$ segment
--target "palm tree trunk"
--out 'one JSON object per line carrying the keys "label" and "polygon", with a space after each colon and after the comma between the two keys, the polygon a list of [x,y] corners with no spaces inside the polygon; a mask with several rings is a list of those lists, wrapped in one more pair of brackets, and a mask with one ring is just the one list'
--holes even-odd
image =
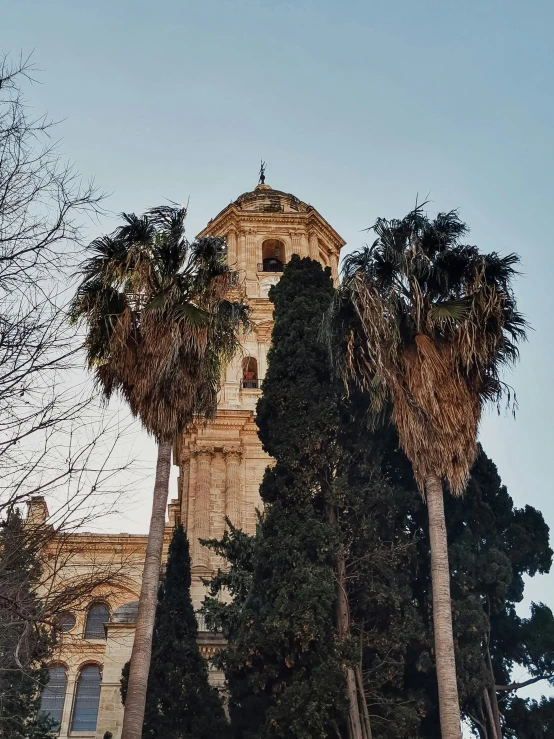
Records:
{"label": "palm tree trunk", "polygon": [[131,658],[127,697],[125,707],[121,739],[141,739],[145,708],[147,684],[151,657],[152,641],[157,599],[165,525],[165,516],[168,496],[171,461],[172,444],[167,442],[159,442],[152,511],[145,559],[134,640]]}
{"label": "palm tree trunk", "polygon": [[442,484],[437,475],[429,474],[426,480],[426,491],[429,520],[433,602],[433,618],[441,729],[442,739],[462,739],[459,702],[457,686],[453,637],[450,589],[450,576],[448,558],[447,541]]}

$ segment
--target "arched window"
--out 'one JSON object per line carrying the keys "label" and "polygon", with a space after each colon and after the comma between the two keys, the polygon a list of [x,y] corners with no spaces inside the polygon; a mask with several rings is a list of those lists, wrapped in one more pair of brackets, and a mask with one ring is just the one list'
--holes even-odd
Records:
{"label": "arched window", "polygon": [[48,668],[48,682],[45,686],[41,694],[40,713],[49,717],[56,722],[58,729],[61,724],[67,686],[67,679],[66,670],[63,665],[56,665]]}
{"label": "arched window", "polygon": [[101,673],[98,665],[91,664],[83,667],[79,675],[75,695],[71,725],[71,732],[92,732],[96,731],[100,694]]}
{"label": "arched window", "polygon": [[268,272],[282,272],[285,261],[285,247],[283,243],[277,239],[266,239],[262,245],[262,264],[258,266],[259,271]]}
{"label": "arched window", "polygon": [[257,360],[253,357],[246,357],[243,361],[242,366],[243,374],[241,383],[243,388],[258,388],[259,386],[257,367]]}
{"label": "arched window", "polygon": [[86,621],[84,638],[89,639],[105,639],[105,632],[104,625],[109,619],[109,610],[106,604],[102,603],[95,603],[89,608]]}

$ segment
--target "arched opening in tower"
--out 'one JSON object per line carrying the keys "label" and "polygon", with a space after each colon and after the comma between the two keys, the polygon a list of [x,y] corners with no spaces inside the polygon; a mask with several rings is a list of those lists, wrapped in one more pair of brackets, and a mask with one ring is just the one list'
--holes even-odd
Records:
{"label": "arched opening in tower", "polygon": [[253,357],[244,357],[242,364],[242,388],[259,388],[257,360]]}
{"label": "arched opening in tower", "polygon": [[277,239],[266,239],[262,245],[262,268],[258,271],[269,272],[282,272],[285,262],[285,248],[284,243]]}

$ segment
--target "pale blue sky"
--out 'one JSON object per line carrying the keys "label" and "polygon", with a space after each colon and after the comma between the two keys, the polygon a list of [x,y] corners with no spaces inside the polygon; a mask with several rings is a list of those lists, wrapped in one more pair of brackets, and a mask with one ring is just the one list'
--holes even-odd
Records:
{"label": "pale blue sky", "polygon": [[[545,0],[510,0],[329,2],[325,0],[226,2],[129,1],[0,0],[0,44],[14,53],[34,51],[40,81],[29,98],[36,110],[62,119],[63,151],[111,194],[107,205],[113,212],[142,209],[168,199],[189,202],[191,235],[230,201],[255,186],[260,157],[267,161],[267,182],[313,204],[347,241],[349,248],[361,245],[366,237],[362,232],[377,216],[402,217],[419,197],[430,195],[430,211],[458,208],[472,230],[470,240],[484,250],[519,251],[525,273],[518,285],[520,305],[535,328],[517,371],[508,378],[517,390],[520,407],[517,420],[489,415],[482,425],[482,439],[517,504],[538,506],[554,529],[551,460],[554,456],[551,325],[554,306],[552,241],[554,93],[554,4]],[[535,579],[529,586],[530,597],[554,604],[553,577]],[[145,529],[149,489],[145,490],[145,504],[119,528]]]}

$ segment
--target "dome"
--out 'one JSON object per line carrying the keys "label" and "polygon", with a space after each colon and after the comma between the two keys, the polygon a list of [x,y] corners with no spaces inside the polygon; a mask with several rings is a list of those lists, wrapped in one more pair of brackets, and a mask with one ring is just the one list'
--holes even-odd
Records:
{"label": "dome", "polygon": [[233,203],[238,209],[256,212],[271,213],[287,213],[296,212],[298,213],[307,212],[314,209],[302,201],[292,194],[277,190],[275,190],[267,184],[260,184],[252,191],[241,194]]}

